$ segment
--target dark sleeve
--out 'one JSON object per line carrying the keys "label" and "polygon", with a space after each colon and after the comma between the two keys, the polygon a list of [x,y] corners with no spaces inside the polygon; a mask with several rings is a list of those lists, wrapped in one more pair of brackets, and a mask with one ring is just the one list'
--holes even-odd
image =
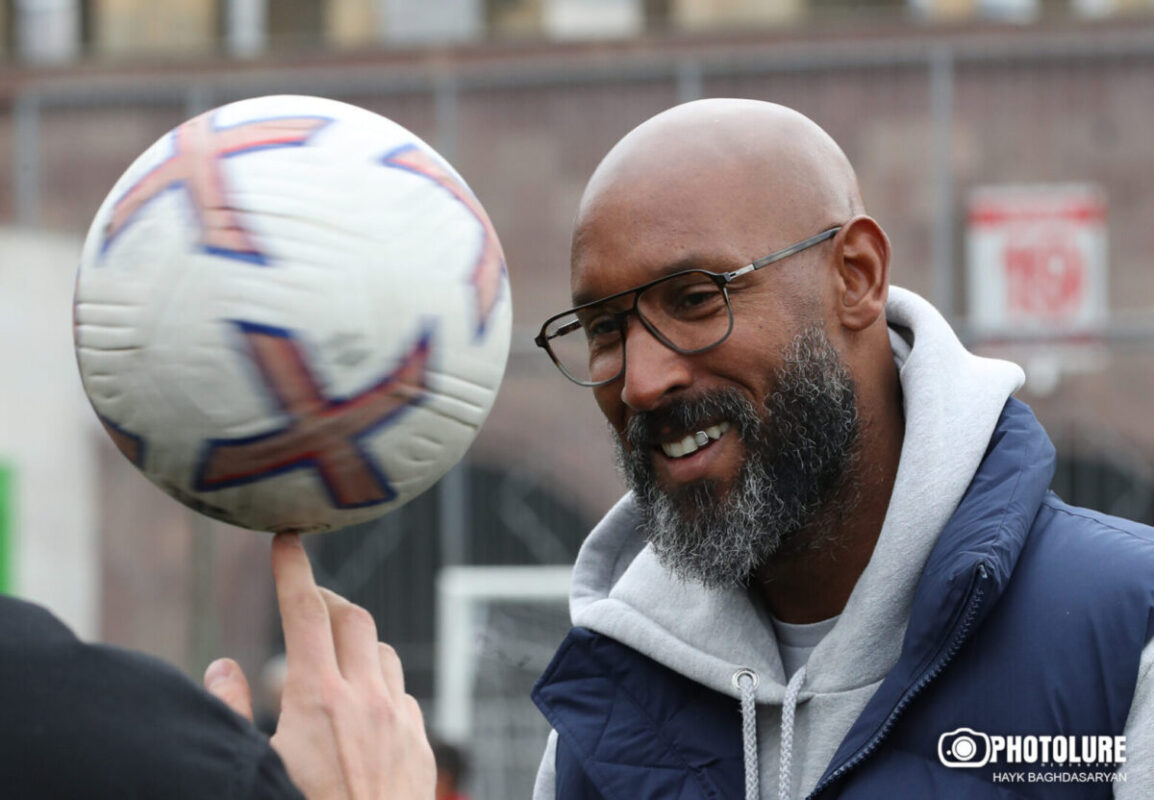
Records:
{"label": "dark sleeve", "polygon": [[263,798],[303,800],[265,736],[170,665],[142,654],[107,646],[83,644],[45,609],[8,598],[0,598],[0,783],[5,797],[28,798],[204,799],[221,800]]}
{"label": "dark sleeve", "polygon": [[281,800],[286,797],[295,800],[305,800],[302,794],[289,777],[281,760],[274,749],[267,747],[264,755],[259,761],[251,797],[255,800]]}

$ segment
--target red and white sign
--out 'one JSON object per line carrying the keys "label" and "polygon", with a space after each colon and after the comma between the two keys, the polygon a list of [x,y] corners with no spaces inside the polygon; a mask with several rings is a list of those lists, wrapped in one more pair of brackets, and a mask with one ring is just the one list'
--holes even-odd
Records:
{"label": "red and white sign", "polygon": [[1097,186],[1086,184],[1040,184],[978,187],[970,194],[968,210],[967,263],[969,309],[972,326],[981,335],[1011,334],[1016,331],[1053,331],[1056,335],[1085,332],[1103,325],[1107,316],[1107,244],[1105,195]]}

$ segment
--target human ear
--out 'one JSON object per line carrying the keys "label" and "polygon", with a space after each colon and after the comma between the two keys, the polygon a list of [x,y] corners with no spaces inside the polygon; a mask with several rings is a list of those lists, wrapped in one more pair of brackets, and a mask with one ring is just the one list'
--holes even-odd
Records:
{"label": "human ear", "polygon": [[847,221],[835,239],[838,300],[836,312],[843,326],[858,332],[868,327],[883,315],[889,278],[890,241],[878,222],[862,214]]}

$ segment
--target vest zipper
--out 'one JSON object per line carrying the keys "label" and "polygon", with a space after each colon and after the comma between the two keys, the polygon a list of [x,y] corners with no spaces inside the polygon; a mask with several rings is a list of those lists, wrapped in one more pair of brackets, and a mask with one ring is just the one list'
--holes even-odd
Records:
{"label": "vest zipper", "polygon": [[984,594],[983,582],[989,577],[984,562],[979,562],[974,580],[967,598],[964,612],[952,635],[948,649],[937,660],[900,699],[876,733],[849,759],[819,782],[812,792],[806,798],[811,800],[835,782],[857,767],[874,752],[888,734],[898,718],[921,691],[939,675],[958,652],[970,633]]}

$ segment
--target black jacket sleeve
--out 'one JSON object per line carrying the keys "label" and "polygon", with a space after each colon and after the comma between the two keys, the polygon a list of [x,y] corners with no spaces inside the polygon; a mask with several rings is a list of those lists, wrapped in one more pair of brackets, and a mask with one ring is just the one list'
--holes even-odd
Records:
{"label": "black jacket sleeve", "polygon": [[303,800],[264,735],[179,672],[160,660],[122,649],[83,643],[44,608],[9,598],[0,598],[0,785],[6,798],[95,798],[179,800],[186,798]]}

